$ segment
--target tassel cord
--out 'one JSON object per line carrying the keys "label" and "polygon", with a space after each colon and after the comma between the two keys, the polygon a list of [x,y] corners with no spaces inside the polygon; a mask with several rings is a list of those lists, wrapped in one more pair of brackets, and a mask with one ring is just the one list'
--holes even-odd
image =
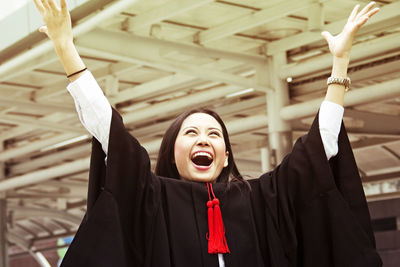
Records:
{"label": "tassel cord", "polygon": [[207,183],[207,188],[209,197],[209,201],[207,201],[207,208],[208,222],[209,232],[207,237],[208,241],[208,252],[211,254],[226,253],[230,253],[225,236],[225,228],[223,222],[218,198],[216,198],[212,188],[212,184]]}

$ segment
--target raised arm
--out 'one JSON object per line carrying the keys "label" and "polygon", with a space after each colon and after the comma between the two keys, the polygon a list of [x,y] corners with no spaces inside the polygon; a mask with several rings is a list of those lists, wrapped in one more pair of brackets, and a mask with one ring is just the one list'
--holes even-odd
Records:
{"label": "raised arm", "polygon": [[336,79],[328,87],[325,99],[320,108],[319,117],[319,128],[321,137],[327,158],[329,159],[338,153],[338,135],[340,130],[343,113],[343,109],[345,88],[345,84],[339,84],[347,79],[347,71],[350,58],[350,52],[354,37],[361,26],[372,16],[380,10],[378,8],[374,8],[375,3],[371,2],[359,12],[358,12],[360,5],[355,6],[348,19],[341,33],[333,37],[329,32],[325,31],[321,33],[328,43],[330,51],[333,56],[333,63],[331,77],[330,79]]}
{"label": "raised arm", "polygon": [[[47,35],[53,42],[57,54],[63,66],[65,71],[71,82],[77,80],[84,72],[77,73],[85,68],[85,65],[79,55],[74,45],[70,15],[66,4],[66,0],[60,0],[60,7],[58,7],[55,0],[34,0],[35,5],[41,14],[46,26],[42,26],[39,30]],[[77,74],[71,76],[69,75],[76,73]]]}
{"label": "raised arm", "polygon": [[78,115],[83,125],[102,145],[103,150],[107,156],[112,111],[109,103],[93,76],[89,71],[84,71],[86,68],[74,45],[72,31],[70,15],[66,5],[66,0],[61,0],[60,9],[57,5],[55,0],[34,0],[38,10],[41,14],[46,26],[41,27],[39,30],[47,35],[53,42],[57,54],[71,83],[68,87],[68,90],[74,99]]}
{"label": "raised arm", "polygon": [[[349,17],[348,20],[341,33],[333,37],[327,30],[321,33],[328,43],[330,51],[333,56],[333,64],[331,77],[340,78],[347,78],[347,71],[350,58],[350,52],[355,35],[361,26],[367,22],[369,18],[378,12],[380,8],[374,8],[375,2],[371,2],[359,12],[360,5],[356,5]],[[345,86],[343,85],[334,83],[329,85],[327,91],[325,99],[326,100],[343,106],[344,100]]]}

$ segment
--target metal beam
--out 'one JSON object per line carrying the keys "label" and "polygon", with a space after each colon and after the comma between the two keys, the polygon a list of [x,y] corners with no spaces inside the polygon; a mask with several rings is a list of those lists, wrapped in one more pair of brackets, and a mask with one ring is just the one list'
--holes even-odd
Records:
{"label": "metal beam", "polygon": [[0,114],[0,122],[10,123],[13,124],[30,126],[34,128],[42,128],[47,129],[51,131],[58,132],[68,132],[70,133],[83,134],[88,132],[82,127],[79,127],[64,125],[57,123],[49,122],[37,119],[28,118],[24,118],[20,116],[12,115],[8,115]]}
{"label": "metal beam", "polygon": [[[381,55],[377,57],[369,57],[364,60],[352,63],[348,71],[352,81],[352,86],[355,87],[359,84],[362,84],[366,81],[376,80],[379,81],[384,77],[394,76],[394,77],[400,73],[400,51],[392,55],[388,54]],[[326,75],[331,71],[327,69],[324,71],[320,71],[309,73],[302,79],[294,79],[290,86],[290,92],[292,99],[300,100],[304,97],[309,98],[314,94],[318,94],[326,91]],[[302,69],[306,69],[307,65],[303,65]],[[302,70],[302,74],[304,74],[306,70]],[[330,56],[330,62],[332,59]],[[312,81],[307,79],[313,79]]]}
{"label": "metal beam", "polygon": [[[45,99],[53,97],[62,94],[66,92],[66,87],[69,82],[64,76],[64,79],[60,81],[54,83],[48,84],[39,90],[35,91],[33,96],[34,100],[39,102]],[[138,68],[138,65],[134,66],[130,63],[122,62],[112,63],[107,66],[97,69],[91,71],[94,76],[99,81],[104,78],[108,75],[113,74],[118,74],[127,71],[132,68]]]}
{"label": "metal beam", "polygon": [[23,218],[32,217],[41,217],[56,218],[78,225],[81,223],[82,218],[79,217],[67,212],[58,210],[40,208],[26,207],[19,206],[13,205],[9,205],[9,209],[14,211],[15,212],[14,217],[15,221]]}
{"label": "metal beam", "polygon": [[[208,57],[212,57],[212,50],[220,58],[239,62],[241,64],[247,64],[254,65],[254,63],[259,64],[263,62],[263,58],[256,56],[249,56],[244,54],[228,52],[224,52],[208,49],[197,49],[193,46],[175,43],[167,41],[152,39],[130,35],[125,33],[119,33],[106,30],[97,29],[87,34],[82,38],[78,38],[76,43],[80,51],[84,53],[103,56],[117,59],[122,61],[145,65],[165,70],[193,76],[206,80],[210,80],[229,84],[238,85],[247,88],[253,88],[262,91],[270,90],[270,88],[257,84],[254,80],[224,72],[199,66],[197,65],[174,61],[166,56],[173,51],[179,51],[183,53],[188,50],[197,53],[201,58]],[[136,48],[132,50],[130,46],[121,46],[120,43],[134,43]],[[216,61],[215,57],[210,59]],[[103,41],[107,38],[107,42]]]}
{"label": "metal beam", "polygon": [[90,158],[86,157],[85,158],[53,167],[46,169],[33,172],[23,175],[15,177],[5,180],[0,183],[0,192],[5,191],[9,189],[28,185],[42,182],[56,177],[63,176],[76,172],[83,171],[87,170],[90,162]]}
{"label": "metal beam", "polygon": [[308,11],[308,23],[307,27],[309,31],[314,32],[321,32],[324,26],[324,17],[325,19],[324,12],[324,3],[319,1],[318,2],[313,4],[309,6]]}
{"label": "metal beam", "polygon": [[[351,61],[356,62],[366,58],[370,58],[375,56],[379,56],[383,54],[387,54],[392,52],[399,51],[399,47],[397,44],[400,37],[400,33],[395,33],[368,41],[357,44],[353,46],[351,54]],[[323,71],[327,71],[331,68],[332,62],[332,56],[329,52],[320,56],[316,56],[311,58],[311,59],[286,65],[282,67],[280,74],[281,78],[285,79],[288,77],[297,77],[309,74]]]}
{"label": "metal beam", "polygon": [[17,100],[12,98],[2,97],[0,95],[0,106],[12,107],[16,107],[19,109],[28,109],[39,110],[42,112],[50,113],[57,112],[62,112],[71,113],[75,112],[75,108],[73,104],[69,105],[64,103],[63,104],[57,103],[58,104],[48,103],[44,103],[22,100]]}
{"label": "metal beam", "polygon": [[[400,140],[400,119],[398,116],[361,111],[350,108],[346,108],[344,111],[344,117],[350,118],[363,122],[352,124],[353,123],[346,124],[347,131],[353,135],[363,136],[361,140],[352,143],[352,148],[355,149],[364,147],[368,147],[386,144]],[[304,124],[299,120],[294,120],[290,123],[296,131],[302,131],[307,132],[309,128],[309,125]]]}
{"label": "metal beam", "polygon": [[14,233],[10,232],[9,232],[7,236],[7,237],[10,242],[15,244],[29,253],[39,265],[41,267],[50,267],[50,265],[44,256],[39,252],[35,252],[32,250],[32,246],[33,242],[32,241],[28,241],[22,237]]}
{"label": "metal beam", "polygon": [[181,74],[172,75],[153,80],[131,88],[126,89],[114,96],[108,97],[110,103],[114,104],[123,102],[131,99],[135,101],[139,101],[145,97],[150,98],[158,94],[167,88],[172,88],[176,87],[181,84],[189,82],[194,80],[192,76],[185,75]]}
{"label": "metal beam", "polygon": [[30,241],[21,236],[17,234],[12,231],[9,231],[7,234],[7,238],[10,242],[15,244],[24,249],[28,251],[31,249],[32,245],[32,241]]}
{"label": "metal beam", "polygon": [[240,88],[236,86],[223,86],[223,87],[200,91],[199,93],[195,93],[187,95],[187,96],[156,104],[150,106],[142,109],[136,110],[124,116],[125,119],[130,122],[136,121],[137,122],[152,119],[159,117],[164,116],[169,113],[177,112],[177,111],[190,108],[197,106],[203,105],[208,102],[217,100],[224,97],[229,94],[240,90]]}
{"label": "metal beam", "polygon": [[[102,44],[93,46],[93,39],[89,40],[86,40],[87,43],[77,41],[79,50],[84,53],[103,56],[137,64],[141,64],[163,70],[189,75],[209,81],[214,81],[234,85],[240,86],[243,88],[253,88],[260,91],[268,91],[272,89],[258,84],[251,78],[247,79],[247,78],[232,74],[207,68],[201,67],[197,65],[180,62],[175,62],[169,59],[163,59],[161,55],[156,51],[140,53],[138,55],[138,49],[131,49],[126,46],[118,46],[118,44]],[[120,42],[113,37],[109,37],[110,40]],[[111,33],[115,34],[119,35],[119,33]],[[97,36],[102,38],[105,36]],[[96,40],[95,43],[99,44]],[[117,49],[114,47],[120,47]],[[100,41],[99,41],[101,43],[105,43]]]}
{"label": "metal beam", "polygon": [[[359,131],[362,132],[372,133],[373,132],[377,134],[391,134],[396,135],[396,134],[400,136],[400,117],[398,116],[374,113],[347,108],[344,113],[344,117],[350,117],[362,120],[363,122],[362,128],[359,128]],[[356,127],[355,129],[354,127],[353,132],[358,132]],[[400,88],[399,93],[400,95]]]}
{"label": "metal beam", "polygon": [[87,186],[76,192],[75,191],[67,193],[28,193],[30,194],[22,193],[14,193],[16,192],[8,193],[7,191],[7,198],[10,199],[17,199],[26,201],[29,200],[35,200],[50,199],[54,200],[59,198],[66,199],[75,199],[80,198],[85,199],[87,196]]}
{"label": "metal beam", "polygon": [[172,0],[174,1],[169,1],[155,8],[140,14],[134,17],[129,19],[127,25],[127,30],[133,32],[140,29],[144,28],[153,24],[172,17],[176,16],[185,12],[199,7],[209,3],[214,2],[214,0]]}
{"label": "metal beam", "polygon": [[[17,56],[1,65],[0,66],[0,81],[14,77],[18,76],[27,71],[23,66],[29,62],[33,60],[38,60],[38,58],[42,57],[48,53],[53,51],[53,45],[51,41],[47,39],[47,41]],[[120,0],[122,1],[117,1],[101,11],[95,15],[86,20],[81,24],[74,27],[73,32],[75,37],[86,33],[95,27],[105,20],[117,14],[136,3],[139,0]]]}
{"label": "metal beam", "polygon": [[26,160],[26,161],[9,166],[9,175],[14,176],[32,171],[33,170],[47,166],[53,166],[62,162],[69,159],[78,158],[82,157],[82,155],[86,155],[90,154],[90,144],[85,144],[74,148],[62,150],[52,154],[36,158]]}
{"label": "metal beam", "polygon": [[[173,52],[178,52],[185,55],[202,58],[206,57],[214,60],[221,59],[249,64],[254,66],[265,62],[265,57],[261,56],[237,52],[232,52],[224,50],[210,48],[188,44],[140,36],[103,29],[96,29],[76,39],[77,46],[90,47],[104,51],[110,52],[115,51],[117,55],[123,53],[124,55],[133,57],[139,59],[143,58],[148,60],[149,62],[156,61],[161,57],[164,57]],[[110,50],[110,46],[116,45],[116,44],[121,42],[129,44],[135,44],[135,49],[133,49],[129,46],[114,46],[115,49]],[[107,40],[106,44],[103,40]],[[105,48],[109,47],[109,49],[102,49]]]}
{"label": "metal beam", "polygon": [[382,174],[369,176],[365,176],[361,177],[363,183],[374,182],[380,181],[393,179],[398,178],[400,179],[400,171],[396,172]]}
{"label": "metal beam", "polygon": [[[0,65],[0,73],[4,73],[0,77],[0,81],[6,81],[34,69],[43,67],[53,63],[57,61],[57,57],[56,53],[52,50],[50,45],[46,45],[46,47],[49,47],[47,52],[36,56],[31,55],[33,50],[29,50],[24,53],[28,53],[28,56],[22,56],[25,54],[15,57],[18,59],[12,59],[4,64]],[[12,62],[16,62],[16,66],[14,67]],[[18,58],[22,58],[19,60],[23,60],[23,62],[19,62]],[[9,63],[11,65],[5,65]],[[12,70],[8,70],[9,67]]]}
{"label": "metal beam", "polygon": [[362,149],[360,148],[368,147],[370,148],[374,146],[388,145],[393,142],[397,142],[400,141],[400,136],[396,137],[369,137],[363,138],[359,140],[350,143],[353,150]]}
{"label": "metal beam", "polygon": [[386,193],[382,194],[372,195],[366,196],[366,197],[368,204],[372,203],[376,201],[382,201],[387,200],[400,199],[400,192],[397,191],[397,192]]}
{"label": "metal beam", "polygon": [[[375,102],[392,98],[400,96],[400,87],[399,89],[400,78],[389,81],[365,87],[363,89],[351,90],[345,94],[344,107],[353,106]],[[320,105],[324,98],[320,98],[305,102],[284,107],[280,112],[280,116],[285,120],[291,120],[303,118],[311,115],[316,113]]]}
{"label": "metal beam", "polygon": [[[174,52],[178,52],[184,55],[202,58],[209,58],[215,60],[221,59],[226,60],[239,62],[255,66],[261,64],[265,63],[265,56],[250,54],[243,52],[235,52],[190,44],[179,42],[158,39],[130,34],[119,33],[105,29],[97,29],[77,39],[77,45],[81,44],[81,39],[89,41],[94,39],[91,38],[97,38],[94,40],[107,40],[107,44],[111,41],[108,37],[116,37],[115,41],[122,41],[131,44],[135,44],[135,51],[131,51],[131,55],[143,56],[143,53],[153,52],[154,54],[147,56],[151,61]],[[128,45],[127,50],[133,50]],[[119,50],[122,47],[118,47]]]}
{"label": "metal beam", "polygon": [[255,12],[249,15],[239,18],[237,18],[231,21],[215,27],[199,32],[197,43],[203,44],[232,35],[236,33],[244,31],[262,24],[268,23],[286,16],[298,11],[308,8],[309,5],[316,2],[315,0],[288,0],[263,10]]}
{"label": "metal beam", "polygon": [[[308,31],[289,37],[276,41],[267,44],[267,55],[273,55],[278,52],[285,51],[323,40],[323,38],[319,32],[312,32]],[[389,26],[385,25],[388,20],[394,19],[395,23],[399,24],[398,19],[400,16],[398,10],[400,10],[400,2],[396,2],[391,4],[383,6],[378,14],[369,22],[360,29],[358,35],[362,35],[368,33],[372,30],[376,30],[376,26],[381,23],[385,27]],[[326,25],[325,29],[333,34],[336,34],[340,32],[347,21],[347,19],[343,19]],[[369,50],[368,52],[373,52],[373,50]]]}
{"label": "metal beam", "polygon": [[47,146],[53,145],[66,140],[73,138],[74,138],[78,135],[69,133],[67,134],[60,134],[50,138],[47,138],[43,140],[33,142],[28,145],[21,147],[19,147],[8,149],[0,153],[0,161],[4,161],[9,159],[12,158],[18,157],[41,149]]}

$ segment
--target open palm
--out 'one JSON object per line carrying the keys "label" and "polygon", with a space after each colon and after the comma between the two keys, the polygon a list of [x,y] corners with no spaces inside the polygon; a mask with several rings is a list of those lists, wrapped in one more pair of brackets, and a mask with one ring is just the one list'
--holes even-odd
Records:
{"label": "open palm", "polygon": [[47,34],[49,38],[55,41],[68,41],[72,40],[71,18],[66,4],[66,0],[60,0],[60,7],[58,7],[55,0],[34,0],[35,5],[42,16],[44,23],[45,21],[46,26],[42,26],[39,30],[42,32]]}
{"label": "open palm", "polygon": [[369,18],[378,12],[380,8],[374,8],[375,4],[374,2],[371,2],[366,6],[359,12],[358,11],[360,6],[358,5],[355,6],[348,19],[346,24],[343,29],[342,32],[335,36],[332,36],[329,32],[325,31],[321,33],[322,35],[328,43],[330,51],[332,55],[340,58],[349,57],[354,37],[361,26],[367,22]]}

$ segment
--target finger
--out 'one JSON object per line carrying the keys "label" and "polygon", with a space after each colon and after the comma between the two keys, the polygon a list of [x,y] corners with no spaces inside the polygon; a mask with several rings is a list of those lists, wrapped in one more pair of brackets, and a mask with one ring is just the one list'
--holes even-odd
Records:
{"label": "finger", "polygon": [[34,3],[36,7],[39,11],[41,13],[43,13],[45,9],[44,10],[44,6],[43,6],[41,1],[39,0],[34,0]]}
{"label": "finger", "polygon": [[365,16],[358,18],[357,21],[356,26],[357,24],[356,31],[364,24],[368,21],[369,17],[365,15]]}
{"label": "finger", "polygon": [[380,9],[378,8],[374,8],[374,9],[369,11],[366,15],[370,18],[371,17],[377,13],[378,13]]}
{"label": "finger", "polygon": [[357,23],[358,27],[360,27],[368,21],[370,17],[377,13],[379,10],[379,8],[376,8],[370,11],[366,14],[363,16],[359,18],[358,17]]}
{"label": "finger", "polygon": [[333,37],[328,31],[324,31],[322,32],[321,33],[321,34],[323,37],[328,43],[329,44],[333,38]]}
{"label": "finger", "polygon": [[64,16],[69,17],[70,17],[70,16],[66,0],[61,0],[60,3],[61,7],[61,11]]}
{"label": "finger", "polygon": [[357,19],[363,16],[375,6],[375,2],[371,2],[366,6],[357,14],[356,19]]}
{"label": "finger", "polygon": [[68,11],[66,0],[62,0],[60,1],[61,9],[63,12]]}
{"label": "finger", "polygon": [[54,1],[55,0],[48,0],[49,5],[52,10],[58,10],[58,6],[57,5]]}
{"label": "finger", "polygon": [[42,4],[43,5],[45,9],[49,10],[50,8],[47,0],[41,0]]}
{"label": "finger", "polygon": [[348,21],[353,21],[356,16],[360,6],[358,3],[353,9],[348,19]]}
{"label": "finger", "polygon": [[39,32],[44,33],[47,35],[48,35],[48,31],[47,26],[42,26],[39,28]]}

